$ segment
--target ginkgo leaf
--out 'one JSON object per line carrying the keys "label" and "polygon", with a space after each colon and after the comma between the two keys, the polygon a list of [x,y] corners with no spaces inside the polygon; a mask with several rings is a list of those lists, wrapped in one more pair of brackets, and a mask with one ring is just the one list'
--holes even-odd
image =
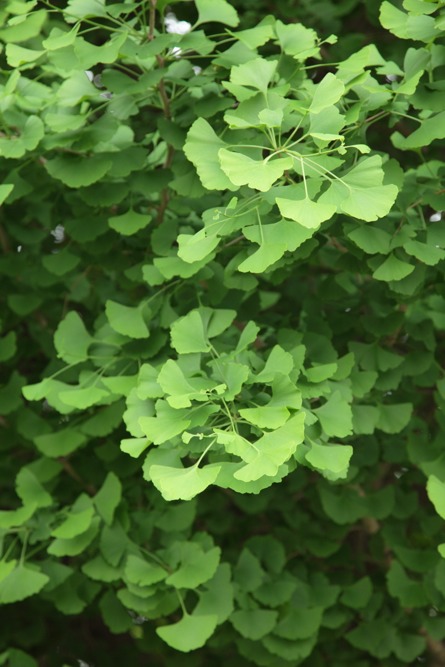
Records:
{"label": "ginkgo leaf", "polygon": [[111,300],[106,301],[106,314],[112,328],[119,333],[136,339],[148,337],[150,332],[143,316],[141,309],[124,305]]}
{"label": "ginkgo leaf", "polygon": [[435,22],[433,18],[425,15],[413,16],[400,10],[395,6],[385,0],[380,7],[380,22],[385,28],[401,39],[413,39],[428,42],[436,36],[435,27]]}
{"label": "ginkgo leaf", "polygon": [[0,510],[0,529],[7,529],[17,527],[23,525],[34,513],[37,508],[37,504],[32,503],[28,503],[25,505],[15,510]]}
{"label": "ginkgo leaf", "polygon": [[267,406],[262,407],[250,408],[244,408],[239,410],[240,415],[249,422],[261,428],[276,429],[282,426],[287,420],[289,416],[289,412],[286,407]]}
{"label": "ginkgo leaf", "polygon": [[45,162],[45,168],[52,177],[61,181],[71,188],[76,188],[85,187],[97,182],[109,171],[112,165],[112,161],[107,156],[101,155],[94,155],[86,157],[67,155],[59,155],[59,156]]}
{"label": "ginkgo leaf", "polygon": [[120,445],[120,450],[134,458],[139,457],[142,452],[151,444],[148,438],[144,437],[145,438],[129,438],[121,440]]}
{"label": "ginkgo leaf", "polygon": [[412,273],[415,267],[409,263],[401,261],[394,254],[390,254],[383,262],[373,273],[373,278],[386,282],[393,281],[400,281]]}
{"label": "ginkgo leaf", "polygon": [[287,249],[286,244],[281,240],[277,243],[270,243],[265,240],[257,250],[246,259],[239,264],[238,268],[239,272],[264,273],[268,267],[272,265],[283,256]]}
{"label": "ginkgo leaf", "polygon": [[315,202],[308,198],[297,200],[289,200],[277,197],[276,202],[281,213],[285,218],[289,218],[299,223],[309,229],[317,229],[321,223],[331,218],[336,211],[336,206],[332,204],[326,204]]}
{"label": "ginkgo leaf", "polygon": [[168,570],[166,567],[162,567],[155,562],[151,562],[135,555],[128,555],[125,567],[125,577],[132,583],[142,586],[149,586],[165,579],[168,575]]}
{"label": "ginkgo leaf", "polygon": [[67,405],[83,410],[100,402],[104,398],[110,394],[106,391],[97,387],[92,386],[90,387],[75,387],[70,390],[60,392],[60,400]]}
{"label": "ginkgo leaf", "polygon": [[231,566],[227,563],[221,563],[218,567],[212,579],[206,582],[204,586],[205,590],[199,593],[199,600],[194,610],[195,615],[206,615],[212,613],[218,615],[218,624],[224,623],[229,617],[233,610],[233,600],[234,596],[233,587],[231,580]]}
{"label": "ginkgo leaf", "polygon": [[67,22],[74,22],[74,19],[82,19],[89,16],[106,16],[105,0],[68,0],[68,4],[64,12],[65,13]]}
{"label": "ginkgo leaf", "polygon": [[340,391],[337,390],[332,394],[324,405],[314,411],[318,418],[324,431],[328,436],[345,437],[352,434],[352,411],[350,406],[347,401],[342,398]]}
{"label": "ginkgo leaf", "polygon": [[226,0],[195,0],[197,11],[198,9],[198,20],[195,25],[199,25],[203,23],[212,22],[219,22],[234,27],[238,26],[239,20],[238,15],[234,7]]}
{"label": "ginkgo leaf", "polygon": [[325,75],[321,82],[316,85],[314,94],[309,109],[312,114],[316,114],[332,106],[339,101],[345,91],[345,87],[342,81],[338,79],[335,75],[329,72],[329,73]]}
{"label": "ginkgo leaf", "polygon": [[91,43],[78,36],[74,43],[74,52],[82,68],[86,68],[94,66],[97,62],[104,63],[113,63],[118,57],[122,46],[128,37],[125,32],[121,33],[117,32],[110,39],[99,46]]}
{"label": "ginkgo leaf", "polygon": [[36,594],[48,583],[49,577],[41,572],[35,565],[31,567],[20,563],[18,566],[11,570],[9,574],[0,581],[0,604],[9,604],[17,602]]}
{"label": "ginkgo leaf", "polygon": [[233,321],[236,315],[236,311],[229,309],[215,309],[204,307],[192,310],[185,316],[176,320],[171,328],[171,338],[173,347],[181,354],[197,352],[205,352],[209,351],[210,347],[209,339],[217,336],[225,331]]}
{"label": "ginkgo leaf", "polygon": [[179,247],[178,252],[178,256],[185,261],[191,263],[202,260],[210,254],[217,246],[220,239],[215,235],[206,236],[206,230],[203,229],[193,235],[180,234],[177,239]]}
{"label": "ginkgo leaf", "polygon": [[263,58],[257,58],[232,68],[230,80],[234,85],[249,86],[255,88],[265,94],[277,68],[277,60],[268,61]]}
{"label": "ginkgo leaf", "polygon": [[242,30],[238,30],[236,33],[236,38],[251,49],[255,49],[259,46],[263,45],[268,41],[274,37],[273,20],[271,21],[272,16],[267,16],[258,24],[253,28]]}
{"label": "ginkgo leaf", "polygon": [[175,649],[182,652],[189,652],[202,647],[213,633],[216,628],[218,621],[218,617],[216,614],[200,615],[193,615],[185,614],[181,620],[174,624],[156,628],[156,633],[170,646]]}
{"label": "ginkgo leaf", "polygon": [[[40,10],[29,12],[29,14],[20,16],[22,12],[21,6],[18,11],[16,6],[14,13],[19,14],[19,17],[8,19],[0,30],[0,39],[6,43],[17,43],[27,41],[39,35],[47,18],[47,14],[45,10]],[[28,7],[23,7],[24,11]],[[35,2],[30,8],[34,6]]]}
{"label": "ginkgo leaf", "polygon": [[68,32],[60,30],[59,28],[52,28],[50,32],[48,37],[42,41],[43,47],[48,51],[58,50],[58,49],[67,47],[74,43],[78,32],[80,28],[80,24],[77,24]]}
{"label": "ginkgo leaf", "polygon": [[4,184],[0,185],[0,206],[5,201],[14,188],[14,184]]}
{"label": "ginkgo leaf", "polygon": [[157,417],[149,417],[145,416],[139,417],[138,422],[142,431],[153,444],[161,444],[184,431],[190,424],[190,419],[187,418],[187,409],[180,410],[172,408],[166,402],[160,411],[159,402],[157,404]]}
{"label": "ginkgo leaf", "polygon": [[18,473],[16,479],[16,492],[24,505],[30,504],[36,507],[50,507],[54,502],[51,496],[46,490],[33,471],[28,467],[22,467]]}
{"label": "ginkgo leaf", "polygon": [[414,150],[429,145],[436,140],[445,138],[445,110],[422,121],[419,127],[406,137],[397,132],[391,136],[391,140],[396,147],[403,150],[410,149]]}
{"label": "ginkgo leaf", "polygon": [[187,139],[184,145],[184,152],[189,161],[193,163],[203,186],[209,190],[237,190],[236,185],[234,185],[221,168],[218,156],[218,151],[222,149],[227,145],[218,137],[208,122],[202,118],[198,118],[192,125],[187,135]]}
{"label": "ginkgo leaf", "polygon": [[282,50],[287,54],[299,61],[303,61],[312,56],[316,56],[319,50],[317,46],[317,35],[315,31],[302,25],[301,23],[291,23],[286,25],[282,21],[278,20],[275,24],[275,28]]}
{"label": "ginkgo leaf", "polygon": [[436,247],[426,243],[422,243],[416,240],[409,240],[403,245],[404,249],[408,254],[412,255],[429,266],[434,266],[440,261],[445,258],[445,250]]}
{"label": "ginkgo leaf", "polygon": [[157,465],[150,466],[150,476],[153,483],[161,493],[165,500],[190,500],[198,494],[203,492],[209,485],[213,484],[218,476],[220,469],[218,466],[207,466],[200,468],[195,465],[188,468],[175,468],[167,466]]}
{"label": "ginkgo leaf", "polygon": [[272,349],[263,368],[256,376],[256,382],[263,382],[265,383],[274,382],[283,375],[288,376],[294,366],[294,360],[291,354],[285,350],[279,345],[275,345]]}
{"label": "ginkgo leaf", "polygon": [[60,456],[66,456],[80,447],[86,442],[86,436],[78,430],[71,428],[40,435],[34,438],[35,445],[45,456],[53,458]]}
{"label": "ginkgo leaf", "polygon": [[430,475],[428,479],[427,486],[427,490],[428,496],[436,511],[441,518],[445,519],[445,482],[444,482],[434,475]]}
{"label": "ginkgo leaf", "polygon": [[335,106],[332,106],[328,109],[324,109],[324,114],[316,113],[310,113],[310,134],[314,137],[321,134],[329,134],[334,136],[338,136],[345,123],[345,118]]}
{"label": "ginkgo leaf", "polygon": [[77,312],[71,310],[59,324],[54,336],[54,343],[59,357],[67,363],[75,363],[85,361],[88,357],[88,349],[93,340],[87,331],[83,322]]}
{"label": "ginkgo leaf", "polygon": [[191,406],[193,400],[204,401],[208,400],[208,391],[216,384],[207,378],[186,378],[178,363],[170,358],[163,366],[159,374],[157,381],[167,396],[167,400],[170,405],[175,408],[183,408]]}
{"label": "ginkgo leaf", "polygon": [[94,504],[98,513],[107,525],[111,525],[114,517],[115,511],[120,502],[122,494],[122,485],[118,477],[113,472],[109,472],[106,477],[101,487],[94,497]]}
{"label": "ginkgo leaf", "polygon": [[291,157],[278,158],[273,160],[254,160],[243,154],[230,151],[222,147],[218,152],[221,168],[235,186],[248,185],[255,189],[265,192],[269,190],[278,178],[282,176],[285,170],[290,169],[294,163]]}
{"label": "ginkgo leaf", "polygon": [[171,327],[171,336],[172,344],[176,351],[182,354],[197,352],[207,352],[210,348],[201,316],[198,310],[193,310],[187,315],[176,320]]}
{"label": "ginkgo leaf", "polygon": [[70,513],[66,519],[56,528],[50,533],[53,537],[65,539],[70,539],[86,531],[91,524],[94,513],[94,507],[89,507],[83,511]]}
{"label": "ginkgo leaf", "polygon": [[221,551],[218,547],[214,547],[206,551],[203,550],[202,546],[193,542],[185,542],[179,545],[178,551],[180,559],[179,567],[167,577],[166,583],[179,589],[183,588],[194,589],[212,578],[215,573],[220,561]]}
{"label": "ginkgo leaf", "polygon": [[320,445],[312,442],[310,451],[305,456],[306,460],[314,467],[322,471],[327,471],[338,474],[347,470],[353,451],[352,447],[348,445]]}
{"label": "ginkgo leaf", "polygon": [[241,262],[238,267],[238,271],[243,272],[262,273],[270,266],[280,259],[286,251],[293,252],[301,245],[312,236],[314,232],[287,220],[282,220],[278,222],[261,226],[257,225],[244,227],[243,232],[244,236],[249,240],[259,244],[260,247],[246,259]]}
{"label": "ginkgo leaf", "polygon": [[18,44],[10,43],[6,45],[6,57],[8,65],[14,68],[18,68],[24,64],[27,63],[33,62],[40,58],[45,52],[44,50],[34,50],[17,45]]}
{"label": "ginkgo leaf", "polygon": [[369,254],[386,254],[390,252],[391,236],[388,232],[375,226],[368,226],[362,225],[347,233],[347,236],[360,248]]}
{"label": "ginkgo leaf", "polygon": [[381,167],[381,156],[375,155],[371,157],[363,158],[346,174],[333,180],[328,190],[320,196],[318,202],[336,206],[337,210],[345,213],[353,217],[368,221],[376,220],[389,212],[398,194],[398,188],[394,185],[383,185],[383,171]]}
{"label": "ginkgo leaf", "polygon": [[246,451],[244,457],[249,463],[233,474],[235,478],[245,482],[254,481],[264,476],[272,476],[276,475],[280,466],[288,460],[295,451],[298,445],[303,441],[304,435],[304,429],[305,413],[299,413],[287,421],[282,427],[264,435],[252,445],[250,449]]}
{"label": "ginkgo leaf", "polygon": [[125,236],[129,236],[134,234],[148,225],[152,219],[150,214],[141,214],[131,209],[122,215],[110,217],[108,221],[109,226],[116,231]]}
{"label": "ginkgo leaf", "polygon": [[234,627],[242,636],[254,641],[259,640],[271,631],[275,626],[277,621],[278,615],[276,611],[261,609],[252,609],[250,610],[239,610],[234,612],[230,617],[230,621]]}
{"label": "ginkgo leaf", "polygon": [[399,403],[401,404],[383,405],[379,405],[379,417],[377,423],[377,427],[387,433],[393,434],[398,433],[405,428],[408,424],[412,415],[413,407],[411,403]]}

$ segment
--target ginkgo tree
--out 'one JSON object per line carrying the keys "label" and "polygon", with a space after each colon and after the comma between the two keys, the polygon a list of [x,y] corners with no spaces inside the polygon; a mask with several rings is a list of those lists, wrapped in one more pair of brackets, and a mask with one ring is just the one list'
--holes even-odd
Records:
{"label": "ginkgo tree", "polygon": [[444,665],[445,614],[444,317],[444,60],[445,6],[443,0],[285,2],[278,0],[272,16],[266,2],[131,0],[6,0],[1,8],[0,265],[4,295],[0,309],[0,424],[3,450],[0,491],[0,664],[16,667],[143,664],[182,665],[187,653],[196,665],[372,667],[422,663]]}

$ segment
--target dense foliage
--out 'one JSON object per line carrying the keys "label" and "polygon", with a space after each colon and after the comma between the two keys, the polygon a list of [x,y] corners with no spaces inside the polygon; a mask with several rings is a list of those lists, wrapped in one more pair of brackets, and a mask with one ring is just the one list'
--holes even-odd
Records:
{"label": "dense foliage", "polygon": [[6,0],[1,7],[0,266],[2,285],[0,356],[0,421],[2,452],[0,479],[0,664],[21,667],[176,665],[291,666],[445,665],[445,467],[444,438],[445,226],[444,146],[445,130],[445,1],[437,0],[372,1],[334,0],[268,2],[212,0],[168,3],[164,0]]}

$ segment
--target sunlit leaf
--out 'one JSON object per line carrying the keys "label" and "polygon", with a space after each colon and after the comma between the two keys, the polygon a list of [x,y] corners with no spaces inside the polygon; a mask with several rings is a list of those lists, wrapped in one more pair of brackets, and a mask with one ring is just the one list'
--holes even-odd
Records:
{"label": "sunlit leaf", "polygon": [[253,188],[264,192],[270,189],[277,179],[281,177],[286,169],[292,168],[292,159],[289,157],[279,158],[268,161],[267,159],[260,161],[254,160],[247,156],[240,153],[236,153],[225,149],[220,149],[218,153],[221,167],[232,183],[238,186],[244,185],[248,185]]}
{"label": "sunlit leaf", "polygon": [[156,633],[170,646],[175,649],[182,652],[189,652],[202,647],[213,633],[216,627],[218,620],[218,616],[214,614],[204,615],[192,615],[186,614],[180,621],[171,625],[164,626],[156,628]]}
{"label": "sunlit leaf", "polygon": [[0,604],[9,604],[17,602],[36,594],[46,585],[49,580],[48,576],[44,574],[36,567],[27,566],[20,563],[3,579],[0,582]]}
{"label": "sunlit leaf", "polygon": [[162,494],[165,500],[189,500],[198,494],[203,492],[207,487],[215,482],[219,472],[218,466],[200,468],[195,465],[188,468],[173,468],[166,466],[154,465],[150,467],[150,476],[154,484]]}
{"label": "sunlit leaf", "polygon": [[225,0],[195,0],[198,13],[198,20],[196,25],[209,22],[219,22],[234,27],[238,25],[239,19],[236,10]]}
{"label": "sunlit leaf", "polygon": [[220,139],[206,120],[199,118],[192,125],[187,135],[187,139],[184,145],[184,152],[187,158],[193,163],[197,170],[198,175],[204,187],[210,190],[217,189],[222,190],[226,189],[233,190],[237,189],[235,184],[231,182],[220,166],[218,155],[219,150],[226,146],[225,142]]}
{"label": "sunlit leaf", "polygon": [[140,308],[129,307],[111,300],[108,300],[106,304],[106,314],[112,328],[119,333],[134,338],[147,338],[150,333]]}

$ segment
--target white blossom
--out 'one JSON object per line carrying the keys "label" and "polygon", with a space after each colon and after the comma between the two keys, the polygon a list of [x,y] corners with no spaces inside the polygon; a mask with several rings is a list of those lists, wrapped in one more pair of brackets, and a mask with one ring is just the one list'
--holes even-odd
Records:
{"label": "white blossom", "polygon": [[176,58],[180,58],[182,51],[183,50],[179,47],[174,47],[170,50],[170,54],[174,56]]}
{"label": "white blossom", "polygon": [[186,34],[191,31],[192,26],[189,22],[185,21],[179,21],[174,13],[170,12],[166,15],[164,22],[167,33],[182,35]]}
{"label": "white blossom", "polygon": [[429,221],[432,222],[437,222],[441,220],[442,218],[442,211],[439,211],[434,213],[429,217]]}
{"label": "white blossom", "polygon": [[65,230],[63,226],[63,225],[58,224],[51,232],[51,234],[54,238],[54,242],[57,243],[61,243],[64,241],[65,237]]}

